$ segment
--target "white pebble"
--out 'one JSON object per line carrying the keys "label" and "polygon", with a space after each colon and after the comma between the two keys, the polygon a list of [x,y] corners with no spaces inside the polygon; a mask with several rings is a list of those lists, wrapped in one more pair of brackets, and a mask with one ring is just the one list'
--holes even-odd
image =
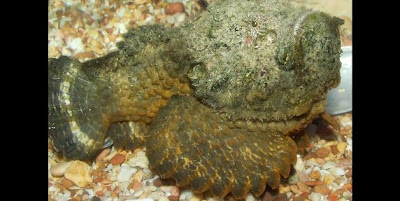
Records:
{"label": "white pebble", "polygon": [[130,182],[122,182],[124,183],[119,183],[118,185],[120,189],[123,189],[121,190],[125,193],[123,194],[127,194],[129,192],[127,188],[129,186]]}
{"label": "white pebble", "polygon": [[138,152],[135,157],[131,158],[127,163],[129,165],[133,167],[148,168],[149,166],[149,162],[144,152]]}
{"label": "white pebble", "polygon": [[166,19],[167,22],[171,24],[173,24],[175,21],[174,17],[170,15],[168,15]]}
{"label": "white pebble", "polygon": [[309,194],[308,199],[310,199],[312,201],[321,201],[323,197],[322,194],[313,192]]}
{"label": "white pebble", "polygon": [[81,38],[68,38],[67,43],[67,44],[69,47],[70,48],[76,53],[84,52],[85,50],[83,45],[82,40]]}
{"label": "white pebble", "polygon": [[343,194],[343,198],[344,198],[348,199],[352,197],[352,193],[348,191],[345,191]]}
{"label": "white pebble", "polygon": [[340,185],[334,182],[333,182],[329,184],[328,185],[328,189],[333,190],[331,191],[335,191],[341,188]]}
{"label": "white pebble", "polygon": [[185,196],[186,199],[189,199],[194,196],[194,194],[192,190],[190,189],[186,189],[181,191],[181,196]]}
{"label": "white pebble", "polygon": [[119,18],[123,18],[123,17],[125,13],[125,7],[121,7],[117,10],[116,14]]}
{"label": "white pebble", "polygon": [[103,169],[103,171],[107,172],[111,170],[113,167],[114,166],[110,163],[109,163],[106,168]]}
{"label": "white pebble", "polygon": [[48,190],[50,192],[54,192],[58,191],[56,186],[53,185],[49,187]]}
{"label": "white pebble", "polygon": [[329,168],[329,172],[331,172],[334,176],[338,176],[345,175],[346,173],[342,168],[338,167],[334,167],[330,169]]}
{"label": "white pebble", "polygon": [[66,171],[70,166],[73,163],[70,161],[68,162],[63,162],[56,165],[51,168],[51,170],[50,170],[52,175],[56,177],[60,177],[63,176]]}
{"label": "white pebble", "polygon": [[245,201],[256,201],[256,200],[251,193],[249,193],[246,198]]}
{"label": "white pebble", "polygon": [[[133,193],[133,196],[138,197],[144,193],[144,190],[142,189],[139,190]],[[132,189],[131,188],[131,190],[132,190]]]}
{"label": "white pebble", "polygon": [[117,181],[120,182],[125,182],[130,181],[130,177],[131,178],[133,174],[137,172],[137,169],[135,168],[130,167],[129,165],[123,164],[121,166],[121,170],[119,174],[118,173]]}
{"label": "white pebble", "polygon": [[304,175],[305,174],[309,175],[313,170],[313,167],[311,167],[307,169],[304,171]]}
{"label": "white pebble", "polygon": [[62,49],[61,55],[62,54],[64,56],[72,56],[72,52],[70,51],[68,47],[64,46]]}
{"label": "white pebble", "polygon": [[301,155],[297,155],[297,161],[294,167],[294,169],[298,172],[302,172],[304,169],[304,162],[300,156]]}
{"label": "white pebble", "polygon": [[185,19],[185,13],[178,13],[173,16],[175,16],[175,20],[179,23],[183,22]]}
{"label": "white pebble", "polygon": [[326,169],[324,170],[329,169],[330,169],[336,166],[336,163],[332,161],[327,161],[322,167],[322,169]]}
{"label": "white pebble", "polygon": [[153,16],[148,16],[143,22],[144,24],[149,25],[156,23],[155,22],[155,17]]}
{"label": "white pebble", "polygon": [[124,23],[119,23],[118,25],[117,23],[118,30],[119,28],[119,33],[123,34],[127,32],[127,31],[126,27]]}
{"label": "white pebble", "polygon": [[307,159],[306,163],[313,166],[318,166],[318,163],[316,163],[314,158],[312,158],[308,160]]}
{"label": "white pebble", "polygon": [[351,146],[352,144],[352,138],[347,138],[346,140],[347,144]]}

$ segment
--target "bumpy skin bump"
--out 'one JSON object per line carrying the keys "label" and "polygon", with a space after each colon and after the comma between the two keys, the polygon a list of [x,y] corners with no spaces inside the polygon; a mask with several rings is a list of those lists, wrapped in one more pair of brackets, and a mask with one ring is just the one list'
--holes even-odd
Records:
{"label": "bumpy skin bump", "polygon": [[188,185],[196,192],[211,191],[215,197],[222,197],[231,192],[237,198],[244,198],[249,191],[257,196],[262,194],[266,185],[277,188],[281,178],[289,176],[290,166],[296,162],[296,145],[289,135],[301,131],[317,116],[324,113],[327,90],[338,85],[340,80],[340,44],[338,28],[342,21],[328,15],[303,8],[294,8],[284,1],[270,0],[255,0],[251,1],[233,0],[221,1],[213,3],[200,15],[178,28],[169,29],[156,25],[131,30],[124,36],[125,40],[117,44],[119,50],[97,59],[82,63],[66,57],[49,60],[49,97],[49,137],[53,139],[56,149],[69,159],[91,159],[101,149],[106,138],[112,138],[116,147],[129,149],[145,145],[151,166],[164,178],[174,178],[180,186]]}

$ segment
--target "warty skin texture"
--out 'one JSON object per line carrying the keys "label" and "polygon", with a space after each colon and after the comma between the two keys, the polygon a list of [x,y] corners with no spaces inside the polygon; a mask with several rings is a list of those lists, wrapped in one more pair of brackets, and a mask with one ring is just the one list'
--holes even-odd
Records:
{"label": "warty skin texture", "polygon": [[49,110],[48,132],[57,150],[69,159],[92,159],[102,147],[106,138],[111,138],[117,148],[130,149],[146,145],[151,168],[164,178],[174,178],[179,186],[189,186],[196,192],[210,191],[216,197],[223,197],[230,192],[237,198],[243,198],[250,192],[257,196],[264,192],[266,184],[275,189],[279,185],[281,176],[288,177],[291,167],[296,161],[296,145],[289,135],[303,129],[317,116],[324,112],[327,90],[338,85],[340,80],[340,44],[338,27],[343,21],[328,15],[303,8],[295,8],[282,1],[246,1],[233,0],[229,1],[217,1],[209,6],[207,10],[178,28],[168,29],[158,25],[138,27],[124,35],[125,40],[117,44],[119,50],[97,59],[82,63],[66,57],[48,60]]}

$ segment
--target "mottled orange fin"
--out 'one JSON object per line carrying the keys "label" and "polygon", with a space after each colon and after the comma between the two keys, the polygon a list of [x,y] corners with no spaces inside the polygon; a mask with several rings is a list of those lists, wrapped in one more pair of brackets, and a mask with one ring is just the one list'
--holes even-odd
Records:
{"label": "mottled orange fin", "polygon": [[201,105],[194,97],[184,96],[173,96],[166,107],[162,108],[156,118],[149,127],[149,136],[146,140],[147,153],[150,163],[150,167],[155,170],[163,177],[173,177],[179,186],[189,185],[197,193],[210,190],[214,197],[221,198],[231,192],[234,197],[244,199],[250,191],[256,196],[261,195],[265,190],[267,184],[273,188],[278,188],[280,181],[280,176],[288,177],[291,167],[296,161],[296,143],[289,137],[281,134],[258,131],[252,131],[242,128],[229,128],[227,124],[214,109]]}

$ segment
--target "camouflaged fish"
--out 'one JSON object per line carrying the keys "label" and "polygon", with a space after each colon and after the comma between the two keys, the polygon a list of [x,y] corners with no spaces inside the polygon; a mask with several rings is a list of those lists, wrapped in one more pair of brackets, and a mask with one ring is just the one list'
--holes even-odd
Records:
{"label": "camouflaged fish", "polygon": [[145,145],[151,168],[163,178],[174,178],[178,186],[189,186],[196,193],[210,190],[214,197],[222,197],[231,192],[235,198],[243,198],[250,192],[259,197],[268,185],[273,188],[278,187],[281,177],[288,177],[291,165],[295,164],[297,146],[291,136],[303,129],[315,118],[324,113],[328,90],[338,85],[340,80],[340,42],[338,26],[344,21],[323,13],[303,8],[295,8],[285,1],[265,0],[232,0],[215,2],[199,15],[177,28],[165,28],[159,25],[144,26],[131,30],[124,35],[124,41],[117,43],[118,50],[105,56],[82,63],[64,56],[57,59],[49,59],[48,96],[48,133],[58,151],[68,159],[92,159],[104,145],[106,138],[111,139],[117,148],[131,149]]}

